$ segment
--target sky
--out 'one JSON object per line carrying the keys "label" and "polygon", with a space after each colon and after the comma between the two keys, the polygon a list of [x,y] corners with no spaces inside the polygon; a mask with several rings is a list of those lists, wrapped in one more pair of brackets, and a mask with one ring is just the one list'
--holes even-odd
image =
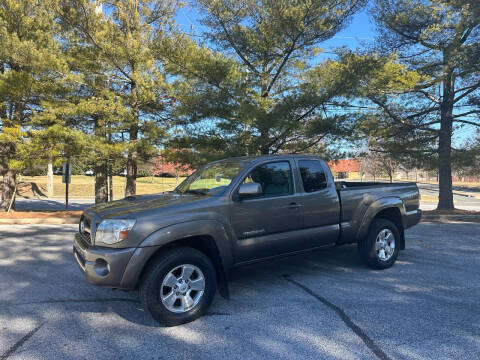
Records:
{"label": "sky", "polygon": [[[333,48],[346,47],[353,50],[360,47],[364,44],[373,42],[377,34],[376,32],[375,25],[369,16],[367,7],[353,16],[349,24],[335,36],[319,45],[325,52],[318,53],[314,62],[318,62],[335,56],[332,52]],[[201,17],[198,10],[190,5],[180,10],[176,16],[177,23],[185,32],[200,36],[204,28],[199,21]],[[454,144],[458,145],[464,142],[471,137],[475,130],[473,126],[466,126],[455,131],[453,140]]]}
{"label": "sky", "polygon": [[[362,41],[372,41],[375,36],[375,27],[373,23],[371,23],[366,9],[353,16],[351,23],[343,30],[331,39],[322,43],[320,47],[327,51],[340,47],[345,46],[351,49],[355,49],[361,45]],[[176,18],[178,25],[180,25],[184,31],[190,33],[192,32],[197,35],[201,35],[203,28],[199,22],[200,16],[198,10],[191,6],[187,6],[179,11]],[[330,56],[328,53],[324,54],[320,53],[319,56]]]}

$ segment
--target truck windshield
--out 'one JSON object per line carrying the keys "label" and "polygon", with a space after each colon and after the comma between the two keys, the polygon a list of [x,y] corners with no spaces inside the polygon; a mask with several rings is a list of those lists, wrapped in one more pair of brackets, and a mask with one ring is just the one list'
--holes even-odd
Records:
{"label": "truck windshield", "polygon": [[208,164],[198,170],[191,175],[176,188],[173,192],[184,194],[215,195],[221,195],[246,164],[246,161],[223,161],[216,163]]}

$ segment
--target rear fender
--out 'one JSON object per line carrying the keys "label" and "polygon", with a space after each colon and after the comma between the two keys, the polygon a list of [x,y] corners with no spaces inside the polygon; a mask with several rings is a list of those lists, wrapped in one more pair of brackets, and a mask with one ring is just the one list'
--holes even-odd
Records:
{"label": "rear fender", "polygon": [[[403,229],[405,226],[404,222],[405,214],[405,210],[404,205],[401,199],[397,197],[384,197],[373,202],[366,210],[364,215],[360,226],[357,233],[356,240],[357,242],[364,238],[367,234],[371,223],[376,216],[383,210],[391,208],[397,208],[400,213],[400,217],[399,221],[401,222],[403,228],[398,230],[403,234]],[[404,242],[402,234],[402,243],[401,247],[404,247],[403,242]]]}

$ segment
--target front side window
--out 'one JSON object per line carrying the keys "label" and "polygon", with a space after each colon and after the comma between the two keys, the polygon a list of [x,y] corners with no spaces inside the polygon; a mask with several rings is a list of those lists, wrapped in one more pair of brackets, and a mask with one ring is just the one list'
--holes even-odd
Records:
{"label": "front side window", "polygon": [[243,183],[248,183],[253,182],[261,184],[263,191],[263,197],[269,197],[293,194],[293,179],[290,165],[288,161],[284,161],[280,162],[268,163],[255,167],[245,179]]}
{"label": "front side window", "polygon": [[184,194],[186,193],[202,195],[221,195],[246,164],[246,161],[223,161],[216,163],[208,164],[191,175],[175,189],[175,192]]}
{"label": "front side window", "polygon": [[319,161],[311,160],[299,160],[299,166],[301,175],[304,189],[306,193],[314,192],[322,189],[326,187],[327,183],[326,176],[321,163]]}

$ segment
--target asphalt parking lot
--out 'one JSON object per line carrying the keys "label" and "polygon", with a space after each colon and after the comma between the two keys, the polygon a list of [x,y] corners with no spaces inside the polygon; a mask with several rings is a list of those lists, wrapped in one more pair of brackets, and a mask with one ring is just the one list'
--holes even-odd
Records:
{"label": "asphalt parking lot", "polygon": [[422,223],[407,232],[407,247],[393,268],[383,271],[369,270],[360,263],[354,246],[341,247],[258,264],[235,270],[231,276],[231,300],[227,301],[217,295],[208,315],[192,323],[172,328],[159,327],[143,309],[135,292],[124,292],[94,287],[87,283],[74,262],[71,252],[72,240],[76,225],[46,226],[0,226],[0,360],[13,359],[296,359],[480,359],[480,223]]}

